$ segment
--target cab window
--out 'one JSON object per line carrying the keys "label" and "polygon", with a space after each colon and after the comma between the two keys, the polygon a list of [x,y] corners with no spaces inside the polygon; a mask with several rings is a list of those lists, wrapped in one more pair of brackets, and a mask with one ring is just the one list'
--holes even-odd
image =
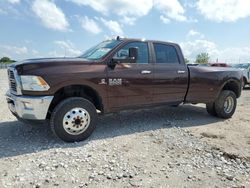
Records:
{"label": "cab window", "polygon": [[148,46],[147,42],[132,42],[125,45],[125,46],[116,53],[114,57],[120,59],[125,59],[129,57],[129,48],[134,47],[138,48],[138,57],[136,63],[141,64],[147,64],[149,61],[149,53]]}
{"label": "cab window", "polygon": [[175,47],[171,45],[161,44],[156,43],[154,44],[154,48],[156,59],[156,63],[164,64],[168,64],[179,63],[179,61],[177,53]]}

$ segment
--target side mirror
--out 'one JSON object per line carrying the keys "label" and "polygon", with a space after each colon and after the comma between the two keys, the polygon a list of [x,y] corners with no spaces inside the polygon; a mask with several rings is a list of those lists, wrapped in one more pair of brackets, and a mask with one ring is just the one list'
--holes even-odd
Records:
{"label": "side mirror", "polygon": [[129,48],[129,59],[131,63],[136,63],[136,61],[138,57],[138,48],[134,47],[130,47],[132,48]]}

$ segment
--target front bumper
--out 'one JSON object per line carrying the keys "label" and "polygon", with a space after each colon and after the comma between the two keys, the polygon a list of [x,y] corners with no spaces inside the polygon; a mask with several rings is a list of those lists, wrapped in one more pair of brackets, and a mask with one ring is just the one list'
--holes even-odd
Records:
{"label": "front bumper", "polygon": [[19,117],[23,119],[36,120],[45,120],[46,118],[49,107],[53,99],[53,96],[19,96],[11,94],[9,91],[6,93],[7,101],[8,105],[11,112]]}

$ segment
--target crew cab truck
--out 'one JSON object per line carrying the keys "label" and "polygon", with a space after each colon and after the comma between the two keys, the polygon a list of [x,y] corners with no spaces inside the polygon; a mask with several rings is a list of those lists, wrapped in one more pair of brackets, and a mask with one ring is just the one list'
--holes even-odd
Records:
{"label": "crew cab truck", "polygon": [[81,57],[73,58],[33,59],[22,61],[12,65],[8,68],[8,72],[10,89],[6,95],[10,110],[21,121],[42,121],[47,120],[56,136],[67,142],[81,141],[90,136],[94,129],[96,124],[98,114],[114,112],[126,109],[138,108],[159,105],[178,105],[182,103],[205,103],[208,113],[219,118],[230,118],[235,112],[237,101],[241,94],[242,74],[239,70],[231,68],[193,66],[189,67],[185,64],[183,55],[180,47],[176,44],[167,42],[148,40],[121,38],[109,40],[103,42],[88,50]]}

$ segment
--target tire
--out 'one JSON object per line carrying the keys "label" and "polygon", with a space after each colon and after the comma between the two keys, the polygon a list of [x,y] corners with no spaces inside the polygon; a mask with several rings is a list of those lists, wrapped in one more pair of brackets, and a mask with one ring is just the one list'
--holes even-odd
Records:
{"label": "tire", "polygon": [[95,106],[88,100],[84,98],[78,97],[72,97],[64,100],[56,106],[52,113],[50,121],[50,124],[52,131],[57,137],[66,142],[77,142],[82,141],[89,137],[95,129],[97,117],[97,114]]}
{"label": "tire", "polygon": [[242,84],[242,89],[246,89],[246,81],[244,77]]}
{"label": "tire", "polygon": [[206,109],[209,115],[210,114],[212,116],[217,116],[217,114],[215,110],[215,104],[213,103],[209,103],[207,104],[206,105]]}
{"label": "tire", "polygon": [[215,111],[218,117],[225,119],[231,118],[235,111],[237,104],[236,96],[234,92],[227,90],[223,90],[220,94],[218,98],[216,100],[214,104]]}

